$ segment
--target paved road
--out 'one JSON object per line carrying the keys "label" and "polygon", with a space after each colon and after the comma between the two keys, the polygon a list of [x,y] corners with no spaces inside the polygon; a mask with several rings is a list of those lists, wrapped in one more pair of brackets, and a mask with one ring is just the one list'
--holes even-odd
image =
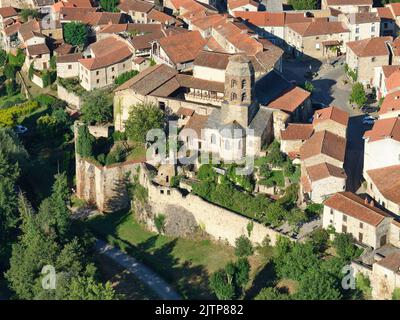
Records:
{"label": "paved road", "polygon": [[118,249],[112,246],[101,240],[97,240],[95,246],[95,247],[98,252],[107,256],[125,268],[137,277],[141,281],[151,288],[161,299],[166,300],[182,300],[178,293],[173,290],[167,283],[156,274],[147,267],[132,257],[124,253]]}

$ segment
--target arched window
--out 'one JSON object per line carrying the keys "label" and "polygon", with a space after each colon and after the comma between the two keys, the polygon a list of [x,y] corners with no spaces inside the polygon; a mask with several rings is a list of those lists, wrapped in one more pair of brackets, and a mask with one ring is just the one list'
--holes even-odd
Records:
{"label": "arched window", "polygon": [[237,97],[236,93],[232,93],[231,96],[231,100],[233,101],[237,99]]}
{"label": "arched window", "polygon": [[247,82],[244,78],[242,81],[242,88],[243,90],[246,86]]}
{"label": "arched window", "polygon": [[233,79],[231,81],[231,88],[237,87],[236,86],[237,82],[235,81],[237,80]]}
{"label": "arched window", "polygon": [[246,100],[247,96],[246,93],[242,93],[241,102],[242,100],[242,102]]}

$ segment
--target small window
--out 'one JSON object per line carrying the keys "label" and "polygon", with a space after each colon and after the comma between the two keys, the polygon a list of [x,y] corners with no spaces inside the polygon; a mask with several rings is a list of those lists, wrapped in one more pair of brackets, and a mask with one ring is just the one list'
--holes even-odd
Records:
{"label": "small window", "polygon": [[113,73],[115,68],[113,67],[112,67],[111,70]]}
{"label": "small window", "polygon": [[363,242],[363,234],[361,233],[360,232],[358,238],[359,242]]}
{"label": "small window", "polygon": [[347,233],[347,226],[346,225],[342,225],[342,233]]}
{"label": "small window", "polygon": [[99,84],[100,80],[98,79],[97,78],[96,83]]}
{"label": "small window", "polygon": [[216,142],[216,137],[214,133],[212,134],[211,135],[211,144],[215,144]]}
{"label": "small window", "polygon": [[247,96],[246,93],[242,93],[241,102],[242,100],[242,102],[246,100]]}
{"label": "small window", "polygon": [[99,75],[99,71],[96,71],[96,75]]}
{"label": "small window", "polygon": [[363,229],[363,223],[361,221],[359,225],[360,229]]}
{"label": "small window", "polygon": [[68,65],[68,69],[71,70],[72,69],[72,65]]}
{"label": "small window", "polygon": [[243,90],[246,86],[247,82],[244,78],[242,81],[242,88]]}
{"label": "small window", "polygon": [[232,79],[231,82],[231,88],[237,87],[236,86],[237,83],[236,80]]}
{"label": "small window", "polygon": [[232,101],[237,99],[237,97],[236,93],[232,93],[231,95],[231,99]]}
{"label": "small window", "polygon": [[343,215],[343,222],[347,222],[347,216],[345,215]]}
{"label": "small window", "polygon": [[331,208],[330,210],[330,214],[333,215],[334,214],[334,210]]}
{"label": "small window", "polygon": [[371,62],[375,62],[376,58],[374,57],[372,57],[371,60]]}

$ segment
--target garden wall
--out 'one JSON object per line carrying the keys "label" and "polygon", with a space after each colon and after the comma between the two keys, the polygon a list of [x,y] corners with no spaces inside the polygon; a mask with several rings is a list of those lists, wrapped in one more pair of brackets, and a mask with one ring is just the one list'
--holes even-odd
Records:
{"label": "garden wall", "polygon": [[58,98],[63,100],[67,102],[69,104],[75,106],[78,110],[81,108],[82,104],[82,98],[72,92],[70,92],[62,86],[59,84],[57,84],[57,90]]}
{"label": "garden wall", "polygon": [[[141,184],[147,188],[148,192],[148,205],[152,209],[153,216],[159,214],[165,214],[168,225],[168,217],[177,211],[188,216],[188,220],[194,219],[201,230],[203,230],[217,240],[226,241],[233,246],[236,239],[242,235],[248,236],[247,226],[252,220],[221,207],[208,202],[197,196],[191,193],[184,195],[177,189],[156,185],[149,180],[149,173],[144,163],[141,166],[139,180]],[[253,244],[261,244],[266,237],[269,237],[271,245],[275,245],[278,236],[282,234],[259,223],[254,222],[254,226],[249,238]],[[149,216],[147,223],[149,226],[154,227],[154,222]]]}
{"label": "garden wall", "polygon": [[31,81],[37,85],[42,88],[44,88],[44,86],[42,78],[37,75],[34,73],[32,77]]}

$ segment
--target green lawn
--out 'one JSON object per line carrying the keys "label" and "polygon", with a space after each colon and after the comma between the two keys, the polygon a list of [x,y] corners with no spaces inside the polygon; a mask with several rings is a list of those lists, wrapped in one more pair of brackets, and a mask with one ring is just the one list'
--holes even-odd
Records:
{"label": "green lawn", "polygon": [[208,287],[208,282],[209,274],[225,266],[227,262],[235,259],[233,247],[222,244],[216,243],[210,240],[174,238],[160,235],[147,231],[144,227],[136,222],[132,214],[123,212],[93,218],[87,222],[90,227],[95,233],[111,242],[120,246],[123,250],[144,262],[165,278],[169,282],[180,292],[183,297],[190,299],[201,299],[214,298]]}

